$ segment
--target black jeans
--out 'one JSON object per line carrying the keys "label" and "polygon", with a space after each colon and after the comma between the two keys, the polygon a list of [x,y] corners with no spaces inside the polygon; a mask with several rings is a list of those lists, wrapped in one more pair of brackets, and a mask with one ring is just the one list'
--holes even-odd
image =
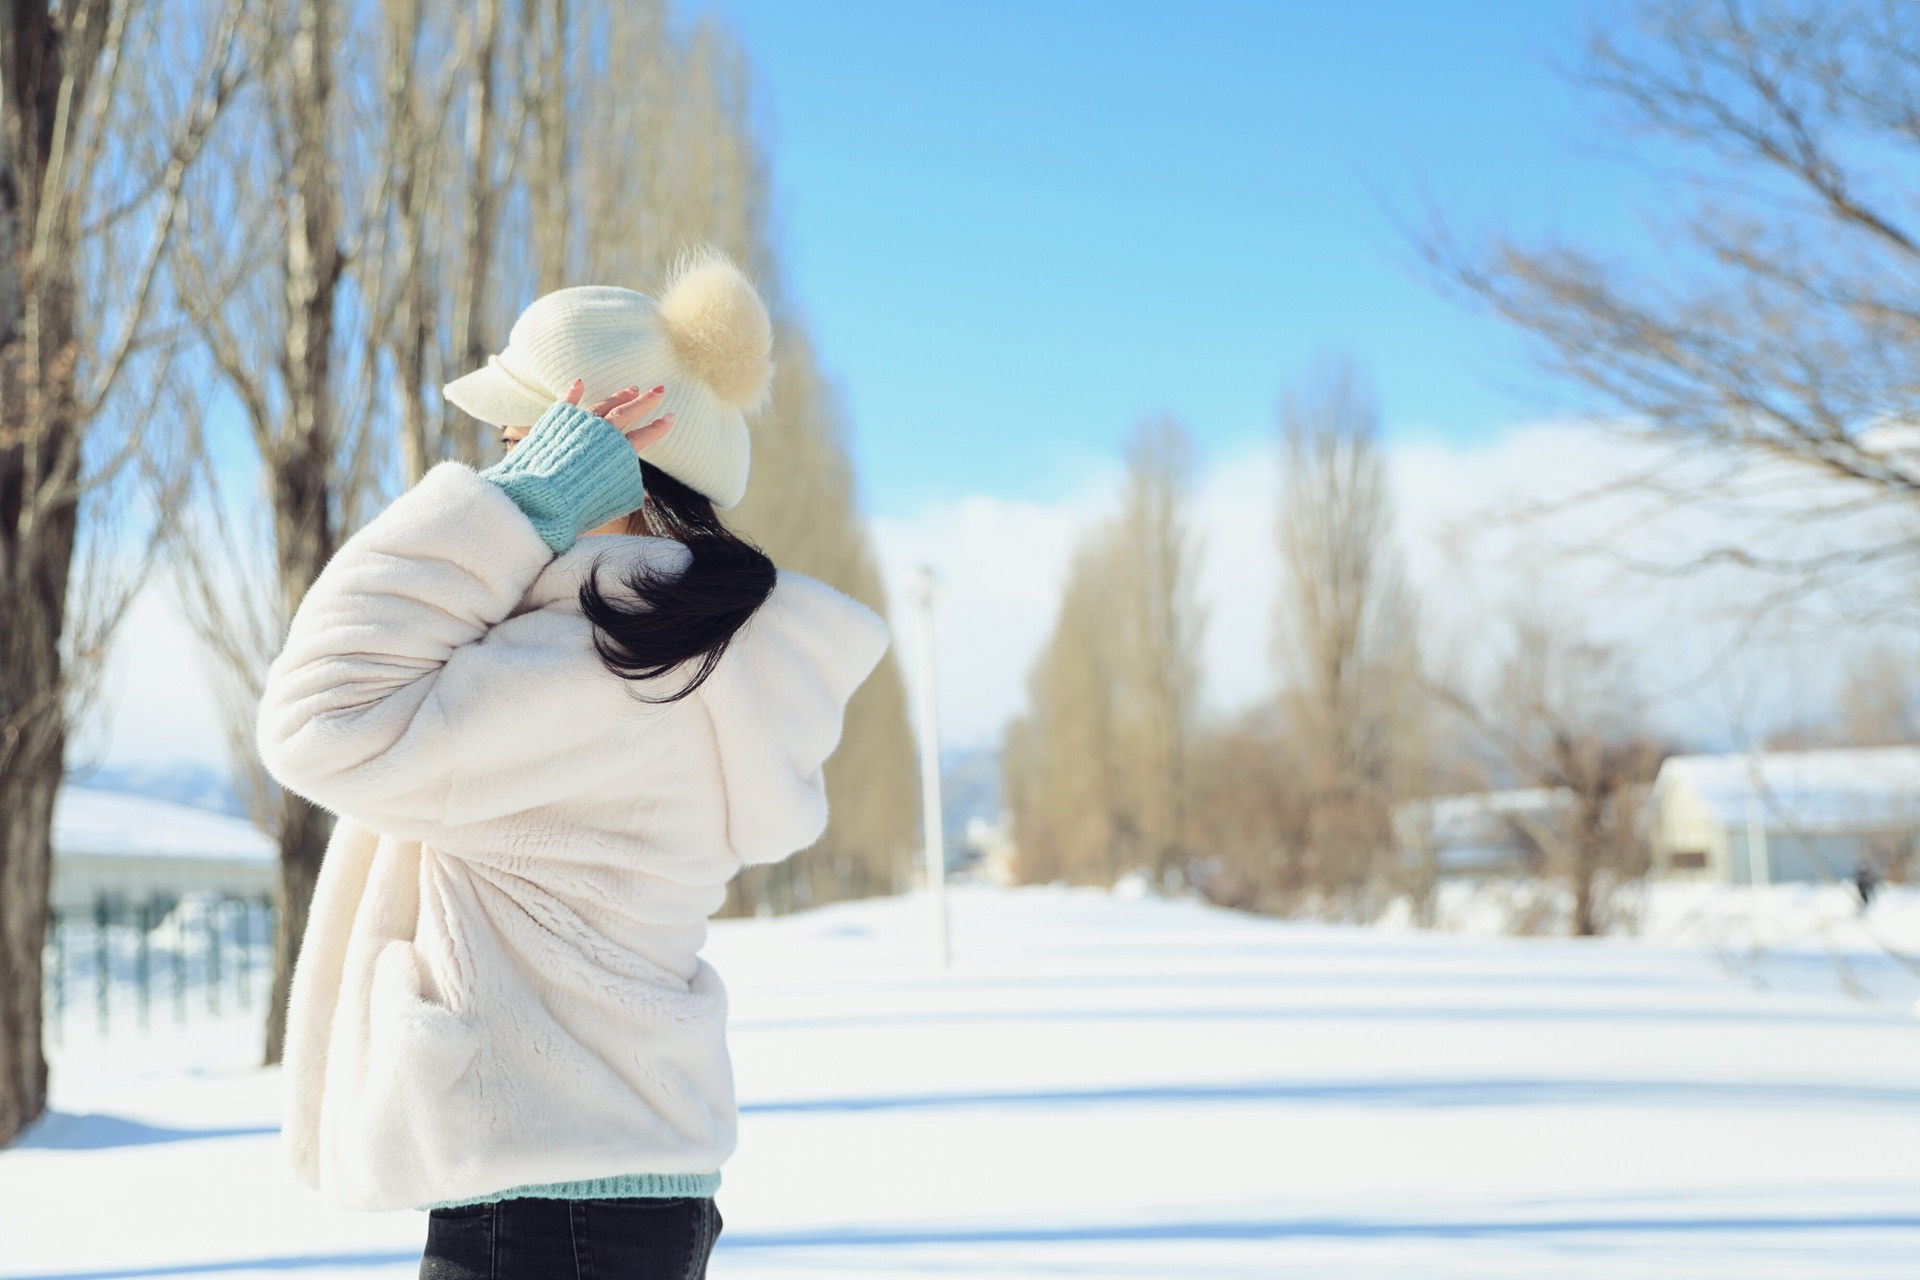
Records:
{"label": "black jeans", "polygon": [[566,1200],[515,1198],[479,1205],[430,1211],[420,1280],[705,1280],[708,1258],[724,1223],[711,1197]]}

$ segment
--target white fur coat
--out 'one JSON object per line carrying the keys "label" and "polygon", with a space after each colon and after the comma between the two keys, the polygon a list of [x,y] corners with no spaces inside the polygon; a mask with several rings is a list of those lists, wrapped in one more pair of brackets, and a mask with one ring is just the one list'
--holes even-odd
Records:
{"label": "white fur coat", "polygon": [[[257,726],[261,756],[280,783],[341,815],[323,864],[292,989],[285,1053],[287,1145],[297,1175],[343,1208],[389,1209],[482,1195],[514,1186],[635,1173],[709,1173],[732,1152],[736,1121],[721,980],[699,956],[709,918],[741,864],[774,861],[816,840],[828,816],[820,766],[838,742],[845,701],[883,655],[887,628],[874,613],[815,581],[786,573],[699,692],[675,704],[647,705],[601,665],[575,593],[596,558],[607,590],[637,560],[671,570],[685,563],[681,545],[653,538],[587,537],[556,559],[502,491],[459,464],[440,465],[342,547],[307,594],[269,676]],[[657,695],[685,680],[671,675],[648,688]]]}

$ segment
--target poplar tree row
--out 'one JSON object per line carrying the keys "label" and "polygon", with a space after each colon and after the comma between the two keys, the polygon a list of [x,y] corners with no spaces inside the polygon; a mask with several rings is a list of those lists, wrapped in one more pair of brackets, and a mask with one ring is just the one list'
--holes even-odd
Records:
{"label": "poplar tree row", "polygon": [[1151,423],[1134,436],[1118,512],[1087,531],[1070,565],[1054,630],[1030,674],[1028,711],[1008,728],[1002,761],[1018,879],[1112,885],[1120,876],[1142,873],[1163,889],[1195,888],[1217,903],[1250,910],[1367,919],[1400,896],[1428,911],[1438,873],[1433,795],[1498,786],[1552,787],[1567,797],[1563,818],[1522,832],[1537,852],[1536,871],[1567,881],[1577,933],[1602,927],[1606,889],[1645,869],[1638,805],[1661,754],[1644,730],[1627,654],[1582,635],[1576,622],[1529,598],[1477,622],[1463,652],[1431,643],[1405,568],[1376,410],[1364,383],[1348,365],[1331,364],[1283,397],[1272,531],[1279,567],[1277,584],[1250,582],[1243,548],[1211,549],[1229,571],[1225,589],[1274,594],[1272,693],[1232,717],[1203,716],[1199,701],[1205,617],[1190,450],[1177,424]]}

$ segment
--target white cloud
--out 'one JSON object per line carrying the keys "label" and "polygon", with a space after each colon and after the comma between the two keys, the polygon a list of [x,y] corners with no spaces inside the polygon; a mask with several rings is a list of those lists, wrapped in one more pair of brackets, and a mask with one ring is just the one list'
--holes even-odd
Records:
{"label": "white cloud", "polygon": [[1071,553],[1079,532],[1108,510],[1120,476],[1117,466],[1089,479],[1081,490],[1049,505],[978,495],[930,506],[911,521],[876,520],[874,532],[891,605],[896,654],[909,680],[918,679],[915,580],[921,565],[933,568],[937,582],[935,622],[936,662],[940,677],[940,717],[943,740],[961,746],[992,741],[1023,698],[1027,668],[1050,630]]}

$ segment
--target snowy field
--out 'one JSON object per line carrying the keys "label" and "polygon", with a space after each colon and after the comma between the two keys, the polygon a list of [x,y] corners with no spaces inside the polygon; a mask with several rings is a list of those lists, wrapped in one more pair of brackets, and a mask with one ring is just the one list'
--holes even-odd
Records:
{"label": "snowy field", "polygon": [[[941,979],[926,972],[920,899],[843,904],[789,919],[718,924],[708,953],[733,991],[732,1037],[743,1111],[740,1154],[726,1167],[715,1277],[1571,1277],[1913,1277],[1920,1274],[1920,986],[1900,966],[1850,944],[1842,977],[1820,932],[1756,947],[1753,928],[1649,919],[1649,940],[1588,943],[1271,922],[1178,902],[1089,891],[977,889],[954,896],[955,971]],[[56,1054],[55,1112],[0,1158],[0,1277],[403,1277],[416,1273],[424,1215],[338,1215],[284,1176],[276,1141],[276,1074],[256,1068],[253,1018],[199,1016],[98,1040],[75,1018]]]}

